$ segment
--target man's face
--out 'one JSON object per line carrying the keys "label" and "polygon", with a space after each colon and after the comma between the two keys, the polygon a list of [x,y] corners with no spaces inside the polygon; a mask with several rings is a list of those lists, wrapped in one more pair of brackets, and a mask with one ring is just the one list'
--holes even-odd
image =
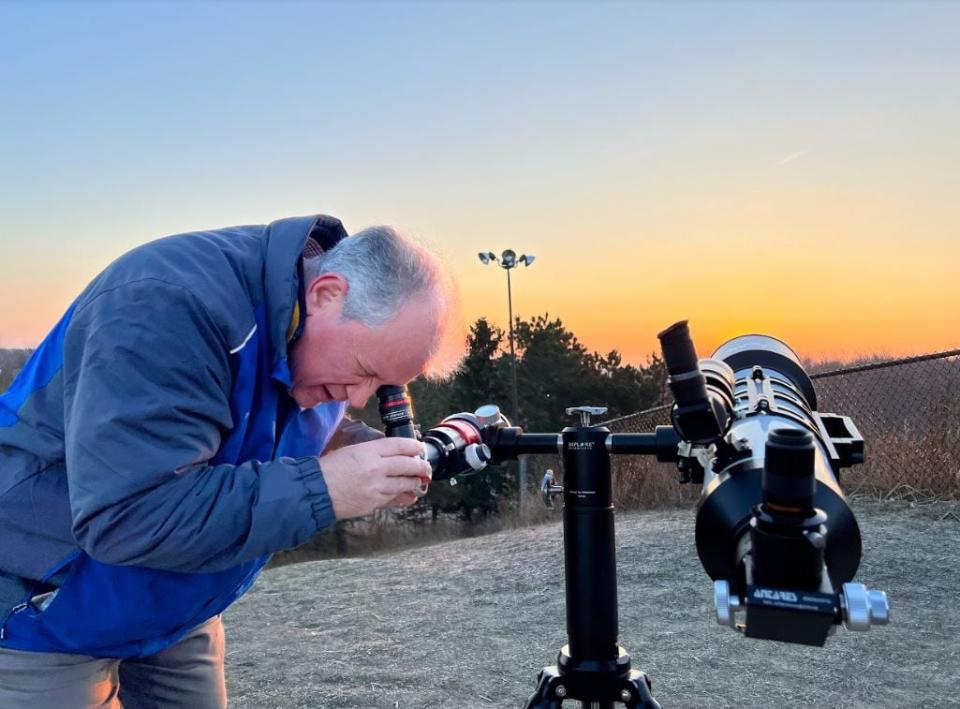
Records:
{"label": "man's face", "polygon": [[414,296],[402,306],[394,320],[375,328],[370,328],[357,321],[342,318],[343,302],[349,285],[339,274],[323,274],[308,285],[306,292],[307,317],[302,334],[293,345],[290,353],[292,377],[291,394],[301,408],[311,408],[326,401],[347,401],[354,407],[362,407],[379,386],[386,384],[404,384],[419,375],[425,367],[438,334],[440,311],[435,298],[428,296]]}

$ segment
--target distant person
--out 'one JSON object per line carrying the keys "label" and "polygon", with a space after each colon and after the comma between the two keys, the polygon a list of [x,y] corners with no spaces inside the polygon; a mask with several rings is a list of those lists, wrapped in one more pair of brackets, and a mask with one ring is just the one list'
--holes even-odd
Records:
{"label": "distant person", "polygon": [[321,216],[174,236],[149,243],[117,259],[84,290],[32,356],[0,401],[0,704],[2,708],[178,707],[197,709],[226,707],[220,613],[247,591],[273,552],[299,545],[337,520],[364,515],[381,508],[410,505],[430,469],[416,440],[379,438],[324,452],[349,403],[359,408],[382,384],[403,384],[420,374],[448,371],[459,352],[451,346],[456,298],[435,257],[391,227],[373,227],[348,237],[339,220]]}

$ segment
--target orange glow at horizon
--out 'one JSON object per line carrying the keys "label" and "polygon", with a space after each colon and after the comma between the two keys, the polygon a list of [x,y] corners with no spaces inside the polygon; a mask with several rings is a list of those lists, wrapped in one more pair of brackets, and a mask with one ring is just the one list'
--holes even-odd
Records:
{"label": "orange glow at horizon", "polygon": [[[508,248],[537,255],[535,264],[512,271],[514,315],[525,319],[545,313],[562,321],[589,350],[605,353],[617,349],[628,363],[641,364],[659,348],[655,333],[677,320],[688,319],[700,356],[707,356],[721,343],[740,334],[758,332],[782,339],[804,358],[849,360],[864,356],[897,356],[960,348],[960,291],[955,284],[960,247],[952,240],[960,221],[947,204],[934,205],[922,221],[904,205],[889,201],[883,204],[856,194],[767,193],[763,209],[757,209],[758,195],[730,194],[727,203],[651,212],[625,200],[603,212],[604,219],[587,219],[574,210],[592,208],[588,201],[563,213],[549,213],[552,221],[518,230],[509,237],[490,238],[481,226],[465,232],[455,217],[416,236],[441,253],[461,286],[466,324],[484,316],[501,329],[507,327],[506,273],[494,265],[482,266],[476,252]],[[114,242],[75,261],[55,254],[40,265],[24,246],[13,251],[16,270],[0,284],[0,346],[35,346],[94,274],[134,243]],[[516,222],[524,222],[523,209],[546,215],[550,208],[534,202],[514,207]],[[347,225],[373,221],[361,217],[345,218]],[[408,215],[405,223],[415,223],[417,215]]]}
{"label": "orange glow at horizon", "polygon": [[[655,334],[676,320],[688,319],[701,357],[708,355],[723,342],[741,334],[762,333],[782,339],[803,358],[849,360],[867,356],[900,356],[960,348],[960,290],[956,286],[960,248],[953,238],[960,224],[956,210],[942,203],[922,218],[903,204],[880,202],[848,190],[844,195],[798,191],[794,194],[768,194],[763,209],[735,198],[721,208],[680,210],[654,219],[628,207],[593,228],[602,238],[581,237],[558,230],[550,240],[519,236],[498,246],[530,251],[539,257],[532,267],[516,269],[513,276],[514,314],[525,318],[544,313],[560,318],[588,349],[605,353],[616,348],[628,362],[639,364],[659,349]],[[470,321],[485,314],[497,326],[506,327],[506,288],[502,274],[476,263],[462,279]]]}

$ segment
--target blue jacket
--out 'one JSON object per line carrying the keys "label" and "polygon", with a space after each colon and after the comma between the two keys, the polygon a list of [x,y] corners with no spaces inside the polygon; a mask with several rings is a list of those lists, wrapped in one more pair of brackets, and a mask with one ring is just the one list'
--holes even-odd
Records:
{"label": "blue jacket", "polygon": [[[168,237],[139,247],[116,260],[85,289],[31,357],[0,401],[0,598],[8,597],[0,612],[1,646],[24,650],[70,652],[113,657],[141,656],[159,651],[229,605],[247,590],[272,553],[304,542],[334,521],[332,506],[317,459],[343,415],[345,404],[337,401],[302,411],[290,400],[287,343],[296,334],[300,309],[299,261],[307,236],[335,241],[346,234],[338,221],[327,216],[283,219],[266,226],[248,226]],[[40,603],[39,595],[56,590],[49,603]]]}

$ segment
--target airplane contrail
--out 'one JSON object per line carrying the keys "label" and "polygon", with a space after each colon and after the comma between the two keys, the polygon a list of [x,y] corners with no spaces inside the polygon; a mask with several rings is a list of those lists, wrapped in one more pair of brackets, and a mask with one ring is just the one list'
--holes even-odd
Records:
{"label": "airplane contrail", "polygon": [[784,165],[794,161],[807,154],[810,150],[805,149],[786,156],[778,162],[778,165]]}

